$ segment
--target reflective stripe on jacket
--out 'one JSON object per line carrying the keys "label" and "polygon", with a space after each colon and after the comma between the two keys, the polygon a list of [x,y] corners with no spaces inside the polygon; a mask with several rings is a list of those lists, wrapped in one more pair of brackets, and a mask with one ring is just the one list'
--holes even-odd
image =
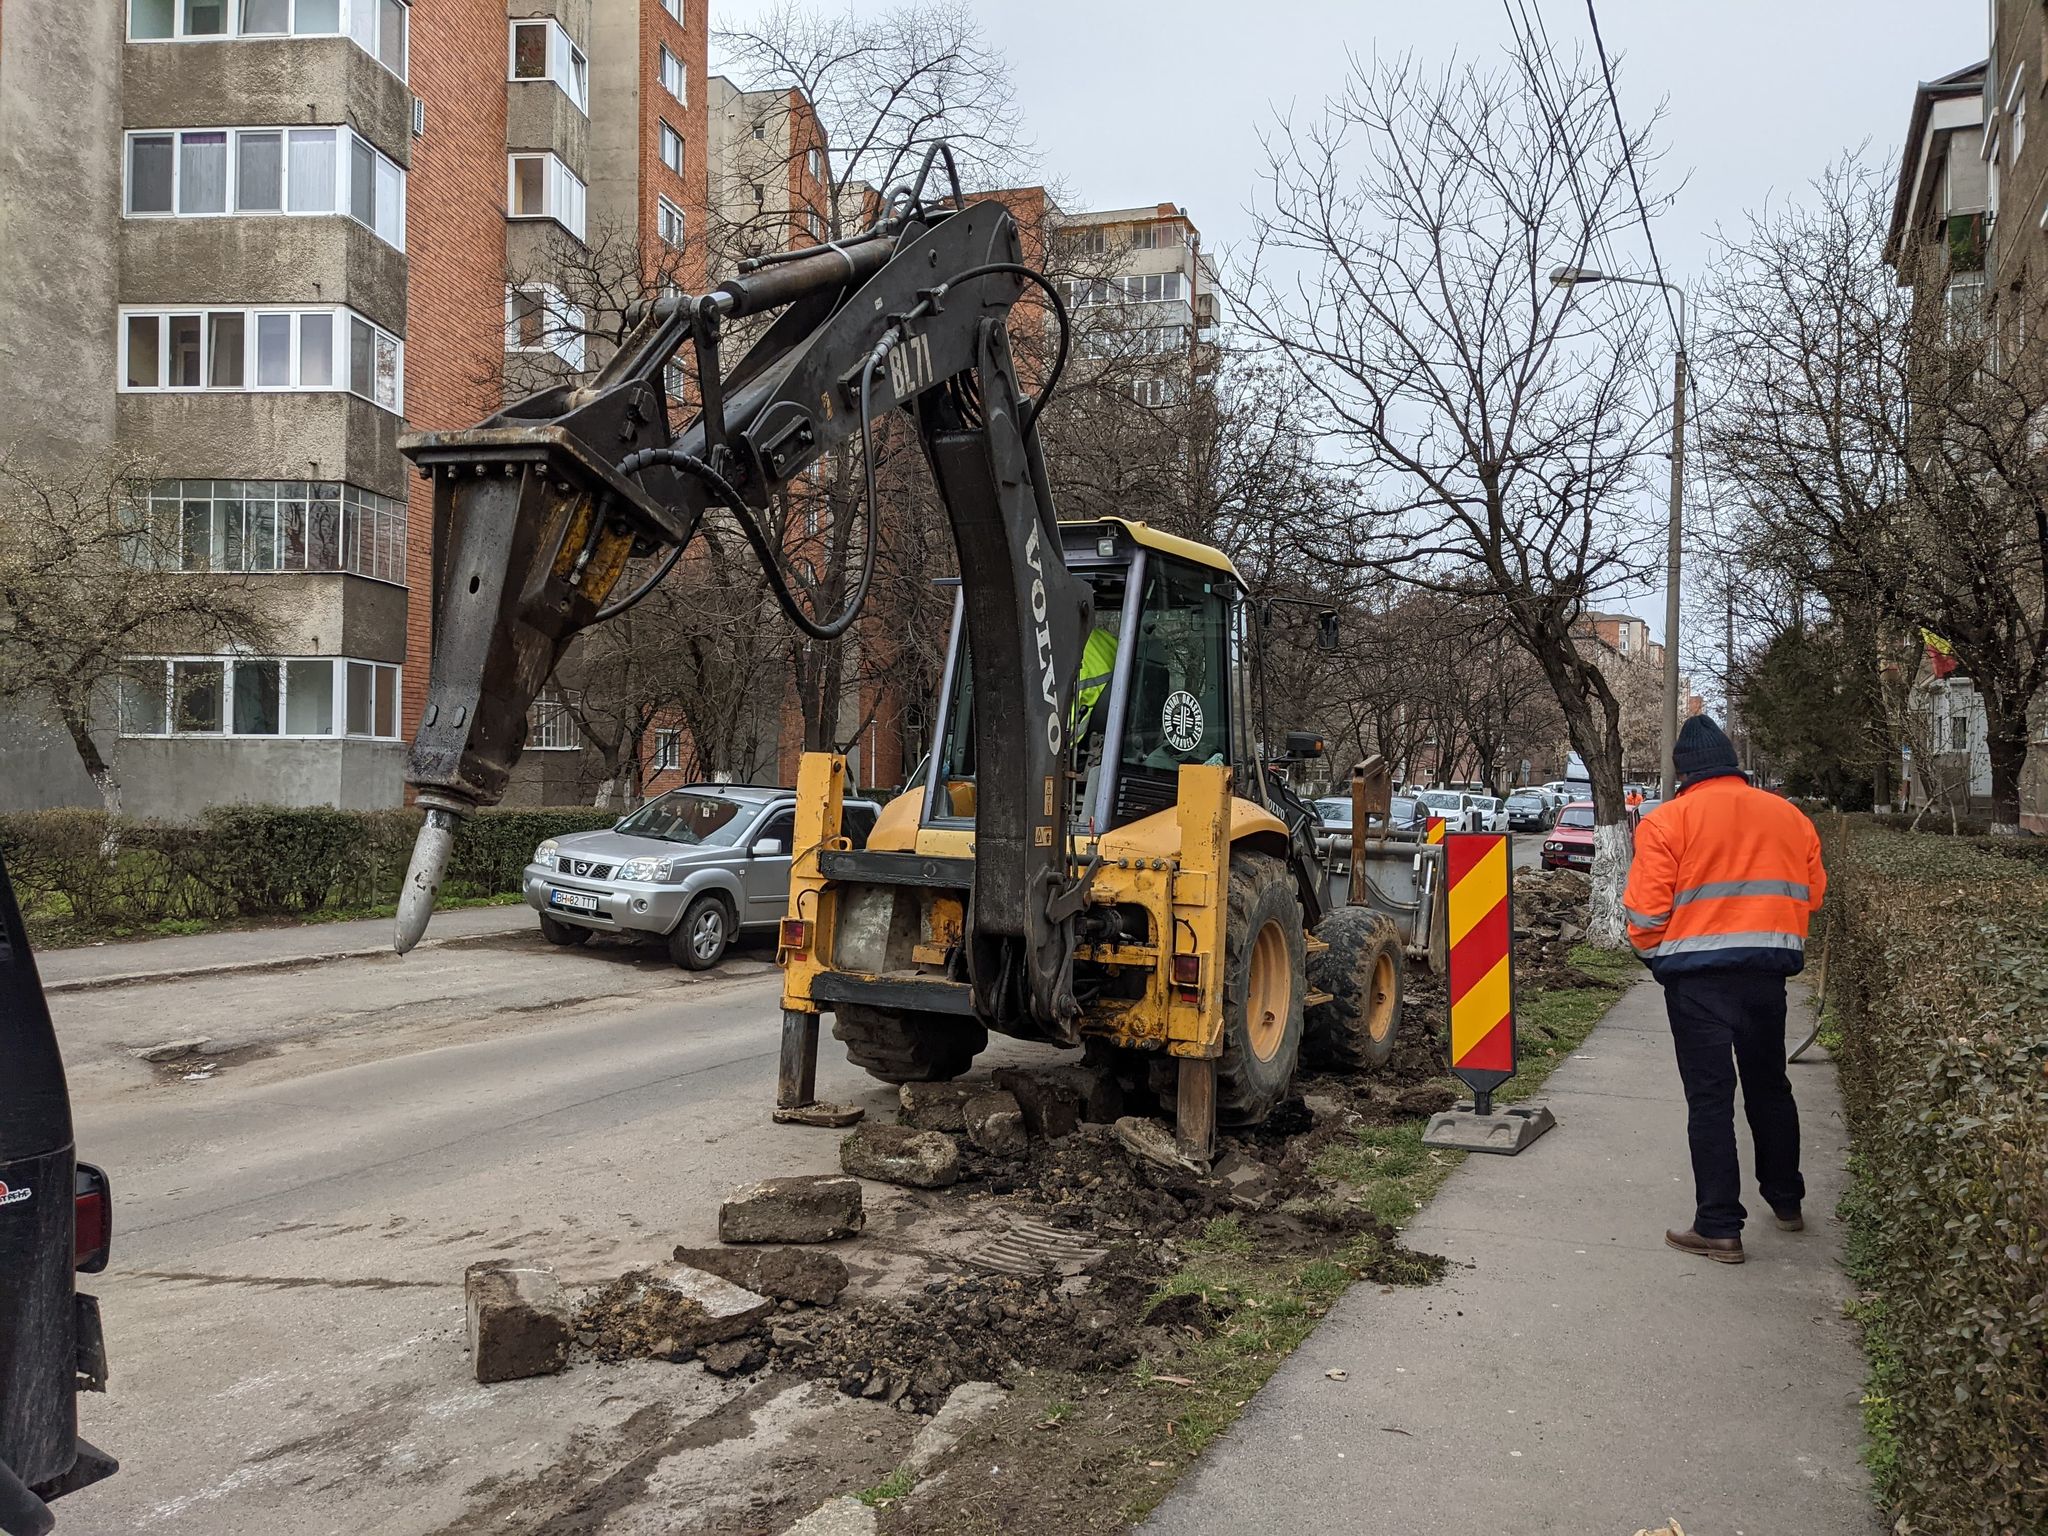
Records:
{"label": "reflective stripe on jacket", "polygon": [[1743,969],[1791,976],[1801,970],[1810,916],[1821,904],[1826,884],[1817,833],[1808,817],[1789,802],[1730,775],[1700,781],[1642,819],[1635,834],[1635,852],[1624,897],[1630,941],[1660,979],[1700,971]]}

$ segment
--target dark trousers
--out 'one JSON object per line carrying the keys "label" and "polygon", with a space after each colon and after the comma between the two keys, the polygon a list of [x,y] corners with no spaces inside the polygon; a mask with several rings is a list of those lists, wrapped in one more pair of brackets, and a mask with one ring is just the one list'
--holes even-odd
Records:
{"label": "dark trousers", "polygon": [[1734,1124],[1734,1103],[1738,1078],[1755,1147],[1757,1183],[1764,1199],[1775,1211],[1798,1207],[1806,1191],[1799,1167],[1799,1124],[1785,1062],[1786,983],[1782,976],[1729,970],[1677,976],[1664,982],[1667,1010],[1688,1107],[1688,1135],[1696,1188],[1695,1230],[1703,1237],[1739,1237],[1747,1214],[1740,1198],[1741,1181]]}

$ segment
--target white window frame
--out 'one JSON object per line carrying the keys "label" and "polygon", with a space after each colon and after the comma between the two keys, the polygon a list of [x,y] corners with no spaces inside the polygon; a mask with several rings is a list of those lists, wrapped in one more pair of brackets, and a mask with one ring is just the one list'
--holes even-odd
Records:
{"label": "white window frame", "polygon": [[657,233],[663,244],[679,250],[684,248],[687,236],[687,220],[685,211],[665,195],[657,195]]}
{"label": "white window frame", "polygon": [[[508,45],[507,80],[514,83],[534,83],[553,82],[587,118],[589,111],[588,85],[589,71],[587,53],[576,44],[559,21],[552,17],[525,17],[508,20]],[[517,73],[519,32],[521,27],[545,27],[547,35],[545,74],[539,76],[523,76]]]}
{"label": "white window frame", "polygon": [[[508,285],[506,292],[506,321],[505,344],[507,352],[528,354],[547,353],[556,356],[580,373],[587,367],[587,319],[581,306],[571,303],[560,288],[551,284],[534,284]],[[519,294],[539,296],[543,321],[543,337],[538,344],[529,346],[520,341],[515,306]]]}
{"label": "white window frame", "polygon": [[[124,134],[122,161],[122,214],[129,219],[308,218],[341,216],[351,218],[398,251],[405,251],[406,169],[346,124],[239,125],[231,128],[194,129],[164,128],[129,130]],[[225,208],[216,212],[185,212],[180,209],[184,136],[197,133],[227,135]],[[334,205],[331,209],[293,210],[291,186],[292,136],[315,133],[334,134]],[[245,211],[237,207],[242,147],[245,137],[264,134],[280,135],[279,208]],[[137,140],[171,138],[171,208],[166,211],[137,211],[134,206],[133,159]],[[367,223],[355,216],[352,180],[356,145],[361,145],[373,156],[372,221]],[[374,179],[387,172],[395,178],[395,197],[381,200]],[[377,218],[380,201],[389,204],[390,219]]]}
{"label": "white window frame", "polygon": [[[121,306],[117,313],[117,391],[121,393],[353,393],[396,415],[403,415],[404,340],[347,306],[271,306],[197,305]],[[173,318],[197,318],[200,323],[200,376],[203,382],[212,372],[210,316],[232,314],[242,316],[244,349],[241,385],[175,385],[168,382],[170,367],[170,323]],[[258,384],[257,380],[259,319],[279,314],[295,317],[290,330],[289,384]],[[332,376],[327,383],[303,383],[303,327],[298,317],[322,314],[333,318],[329,354]],[[158,322],[158,383],[151,385],[129,383],[130,320],[153,318]],[[352,389],[352,325],[360,323],[372,331],[372,376],[369,395]],[[376,353],[382,343],[392,348],[393,394],[389,401],[377,399]]]}
{"label": "white window frame", "polygon": [[[396,741],[403,740],[403,666],[346,656],[283,656],[225,653],[132,656],[125,661],[132,668],[161,663],[164,670],[162,731],[133,731],[124,700],[118,727],[120,736],[137,739],[217,740],[222,738],[249,741],[342,739]],[[218,663],[222,668],[221,730],[213,731],[172,730],[175,719],[175,665],[180,664]],[[278,731],[240,733],[233,729],[234,672],[238,665],[268,663],[278,666]],[[325,732],[291,732],[284,728],[289,718],[290,667],[323,662],[333,667],[331,729]],[[353,665],[373,668],[369,732],[352,732],[347,727],[349,670]],[[376,731],[377,702],[389,690],[392,730],[387,734]]]}
{"label": "white window frame", "polygon": [[682,60],[664,45],[660,46],[658,72],[661,85],[677,102],[686,105],[688,101],[686,68]]}
{"label": "white window frame", "polygon": [[558,691],[551,686],[536,697],[529,709],[525,751],[581,751],[582,743],[578,729]]}
{"label": "white window frame", "polygon": [[680,25],[686,24],[683,0],[662,0],[663,9]]}
{"label": "white window frame", "polygon": [[676,727],[657,727],[654,731],[654,748],[651,771],[655,773],[681,772],[681,729]]}
{"label": "white window frame", "polygon": [[[687,153],[686,142],[682,134],[664,119],[658,119],[658,155],[662,164],[675,175],[683,177]],[[675,147],[675,160],[669,159],[669,149],[671,142]]]}
{"label": "white window frame", "polygon": [[[285,33],[244,31],[247,0],[223,0],[226,28],[221,33],[185,33],[186,0],[173,0],[173,34],[164,38],[137,37],[133,34],[134,0],[122,0],[128,12],[124,25],[128,42],[141,44],[165,42],[225,42],[264,37],[348,37],[387,70],[393,67],[382,57],[383,0],[337,0],[337,30],[300,30],[298,9],[312,0],[289,0],[287,26]],[[401,81],[408,77],[411,0],[387,0],[405,17],[402,25],[405,35],[399,45],[399,67],[392,71]]]}
{"label": "white window frame", "polygon": [[[138,508],[144,503],[156,534],[155,547],[172,551],[173,559],[165,568],[200,574],[346,574],[405,587],[409,505],[402,499],[387,497],[345,481],[226,481],[190,477],[153,482],[138,492]],[[241,564],[215,566],[212,555],[219,503],[262,504],[266,495],[272,511],[271,546],[268,563],[253,562],[246,522],[241,542]],[[208,507],[208,556],[202,564],[188,560],[183,521],[186,508],[203,503]],[[334,560],[317,559],[311,509],[318,503],[335,508]],[[280,502],[297,503],[305,520],[299,530],[298,564],[288,563],[288,529],[275,510]],[[224,497],[217,490],[223,483],[243,489]],[[263,494],[252,497],[245,490],[252,485],[264,487]]]}
{"label": "white window frame", "polygon": [[[507,158],[507,218],[515,220],[552,219],[581,241],[585,238],[587,191],[585,183],[552,151],[510,153]],[[517,170],[521,161],[539,161],[543,167],[542,198],[546,208],[539,212],[516,212]]]}

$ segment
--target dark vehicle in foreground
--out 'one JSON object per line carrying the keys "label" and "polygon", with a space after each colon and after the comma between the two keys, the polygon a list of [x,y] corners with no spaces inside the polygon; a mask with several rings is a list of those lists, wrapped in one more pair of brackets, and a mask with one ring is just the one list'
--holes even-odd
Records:
{"label": "dark vehicle in foreground", "polygon": [[[524,898],[538,913],[543,936],[557,945],[581,945],[594,933],[623,933],[663,939],[677,965],[698,971],[716,964],[743,928],[770,929],[785,914],[793,853],[796,800],[790,788],[697,784],[672,790],[644,804],[609,829],[570,834],[542,841],[524,872]],[[880,808],[871,801],[847,799],[843,830],[860,847]]]}
{"label": "dark vehicle in foreground", "polygon": [[1547,830],[1554,824],[1557,814],[1547,796],[1540,790],[1531,789],[1510,794],[1505,805],[1508,830],[1515,832],[1534,832]]}
{"label": "dark vehicle in foreground", "polygon": [[50,1502],[113,1473],[117,1464],[77,1435],[76,1393],[106,1387],[106,1361],[96,1298],[75,1291],[74,1272],[97,1273],[107,1261],[112,1202],[105,1174],[76,1160],[67,1088],[58,1046],[11,883],[0,863],[0,1118],[0,1531],[9,1536],[40,1536],[54,1525]]}
{"label": "dark vehicle in foreground", "polygon": [[1544,868],[1568,868],[1589,872],[1593,861],[1595,813],[1592,801],[1587,800],[1570,803],[1563,808],[1542,847],[1541,862]]}

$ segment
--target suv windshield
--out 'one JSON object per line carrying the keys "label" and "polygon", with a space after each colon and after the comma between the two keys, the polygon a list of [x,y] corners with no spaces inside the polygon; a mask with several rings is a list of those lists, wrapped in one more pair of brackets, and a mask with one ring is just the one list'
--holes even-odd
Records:
{"label": "suv windshield", "polygon": [[735,843],[752,819],[748,805],[719,796],[677,789],[658,797],[619,822],[615,831],[688,845],[729,846]]}
{"label": "suv windshield", "polygon": [[1573,806],[1560,813],[1557,826],[1569,828],[1592,828],[1595,824],[1595,810],[1589,806]]}
{"label": "suv windshield", "polygon": [[1542,804],[1540,797],[1532,794],[1516,794],[1508,798],[1507,805],[1510,810],[1540,808]]}
{"label": "suv windshield", "polygon": [[1352,806],[1349,799],[1340,797],[1331,797],[1314,801],[1314,809],[1318,817],[1325,823],[1350,824],[1352,820]]}
{"label": "suv windshield", "polygon": [[1445,791],[1428,791],[1419,796],[1423,803],[1434,809],[1458,810],[1462,808],[1463,797],[1459,792]]}

